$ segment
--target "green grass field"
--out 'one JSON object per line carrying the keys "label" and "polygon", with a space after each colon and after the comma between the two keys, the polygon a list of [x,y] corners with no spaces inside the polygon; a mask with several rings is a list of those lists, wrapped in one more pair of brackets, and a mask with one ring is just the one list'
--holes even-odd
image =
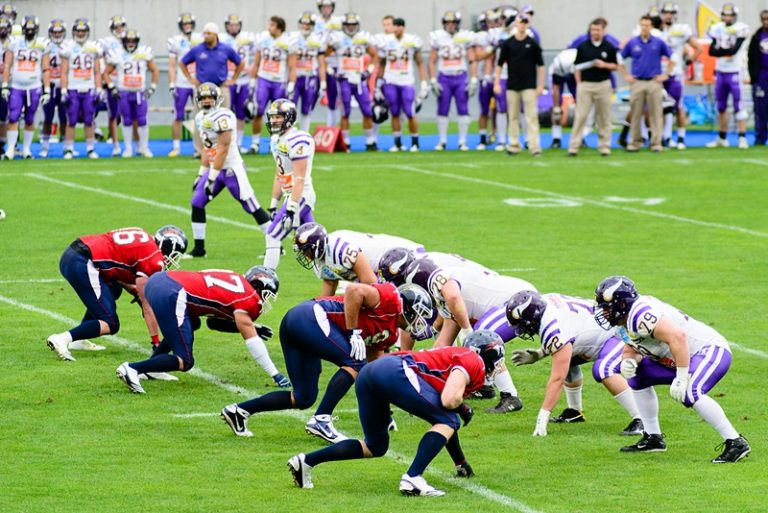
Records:
{"label": "green grass field", "polygon": [[[419,241],[429,249],[455,252],[534,283],[540,290],[590,297],[601,278],[619,272],[633,278],[641,292],[655,295],[718,329],[734,344],[732,369],[712,393],[754,449],[750,457],[736,465],[712,466],[720,436],[694,413],[674,403],[665,387],[658,387],[661,423],[669,445],[666,454],[621,455],[618,448],[635,440],[616,435],[629,422],[621,408],[584,368],[585,424],[550,426],[548,438],[531,437],[549,371],[548,361],[511,371],[526,408],[508,416],[482,413],[496,401],[474,401],[478,415],[462,433],[463,446],[478,476],[469,480],[455,480],[450,459],[443,452],[425,475],[432,484],[448,492],[443,499],[404,499],[396,490],[427,424],[396,411],[399,428],[384,459],[321,465],[313,471],[314,490],[296,490],[284,465],[291,455],[320,448],[323,442],[304,434],[303,424],[312,411],[267,414],[250,419],[254,439],[236,438],[216,414],[224,405],[269,391],[271,381],[251,359],[238,336],[200,330],[196,336],[196,369],[176,382],[145,382],[146,395],[131,395],[113,373],[120,362],[142,359],[150,344],[139,310],[124,297],[119,303],[122,327],[118,337],[104,338],[108,351],[76,354],[77,362],[61,362],[43,343],[47,335],[70,328],[82,314],[82,305],[57,270],[59,255],[76,236],[136,225],[152,231],[166,223],[180,224],[191,238],[188,209],[191,183],[199,164],[191,160],[17,161],[0,165],[0,206],[9,216],[0,223],[0,377],[0,456],[0,512],[211,511],[510,511],[554,513],[591,512],[765,512],[768,406],[763,382],[768,355],[763,338],[768,309],[764,259],[768,248],[767,151],[756,149],[624,155],[602,159],[585,152],[576,160],[551,151],[538,160],[487,153],[319,155],[315,160],[314,179],[318,195],[317,219],[328,228],[390,233]],[[263,239],[236,202],[223,195],[209,206],[208,259],[183,262],[186,269],[227,268],[244,271],[263,255]],[[277,307],[261,321],[276,328],[285,310],[319,293],[321,284],[288,253],[279,267],[281,286]],[[252,157],[247,163],[256,195],[267,198],[273,169],[269,157]],[[339,405],[337,427],[352,436],[361,434],[353,392]],[[279,368],[284,367],[277,340],[267,343]],[[322,387],[334,370],[328,366],[322,376]]]}

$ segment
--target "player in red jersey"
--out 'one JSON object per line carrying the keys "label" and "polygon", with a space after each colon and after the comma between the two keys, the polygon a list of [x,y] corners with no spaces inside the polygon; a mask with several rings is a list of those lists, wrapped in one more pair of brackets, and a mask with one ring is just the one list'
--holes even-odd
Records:
{"label": "player in red jersey", "polygon": [[186,251],[187,240],[183,231],[177,227],[169,225],[159,228],[154,237],[142,228],[124,228],[97,235],[84,236],[77,239],[66,249],[60,260],[60,272],[73,288],[86,307],[86,312],[80,324],[71,330],[49,336],[45,342],[63,360],[74,361],[70,349],[103,350],[104,346],[93,344],[88,339],[119,332],[120,325],[116,310],[116,302],[124,288],[141,302],[145,320],[154,345],[159,342],[157,324],[151,310],[144,300],[144,286],[150,276],[167,268],[178,266],[178,258]]}
{"label": "player in red jersey", "polygon": [[367,284],[355,283],[348,286],[343,297],[321,297],[299,304],[287,312],[280,325],[280,339],[289,377],[293,384],[293,390],[273,392],[241,403],[227,405],[220,414],[237,436],[253,436],[247,427],[248,417],[258,412],[291,409],[307,409],[315,403],[318,393],[318,385],[322,359],[334,364],[340,368],[331,379],[315,414],[306,425],[307,432],[332,443],[345,439],[332,425],[331,415],[335,407],[351,387],[366,362],[377,358],[397,341],[399,327],[415,334],[428,329],[427,320],[432,316],[432,303],[427,292],[417,286],[410,285],[397,288],[391,284]]}
{"label": "player in red jersey", "polygon": [[194,332],[200,325],[200,317],[208,317],[207,324],[209,328],[219,331],[240,333],[249,351],[257,362],[273,379],[278,386],[289,387],[290,383],[277,369],[270,358],[263,340],[272,337],[272,329],[253,323],[262,314],[268,312],[277,296],[279,281],[274,270],[261,266],[254,266],[243,275],[228,270],[174,271],[156,274],[146,284],[145,293],[164,338],[148,360],[132,363],[125,362],[118,367],[116,374],[133,393],[145,393],[138,379],[139,374],[177,371],[188,372],[194,365],[193,347]]}
{"label": "player in red jersey", "polygon": [[454,461],[460,477],[473,475],[459,444],[458,433],[461,417],[466,427],[474,413],[462,400],[482,387],[487,377],[491,379],[504,359],[503,341],[496,333],[488,330],[480,330],[471,334],[465,342],[465,347],[445,347],[417,352],[403,351],[386,356],[364,367],[360,373],[355,386],[364,440],[347,439],[332,446],[306,454],[302,453],[292,457],[287,463],[297,485],[302,488],[312,488],[311,471],[314,466],[324,462],[384,456],[389,446],[388,422],[391,403],[430,423],[432,427],[421,439],[416,456],[407,472],[401,477],[400,490],[404,495],[441,496],[445,493],[429,485],[422,476],[426,468],[445,446]]}

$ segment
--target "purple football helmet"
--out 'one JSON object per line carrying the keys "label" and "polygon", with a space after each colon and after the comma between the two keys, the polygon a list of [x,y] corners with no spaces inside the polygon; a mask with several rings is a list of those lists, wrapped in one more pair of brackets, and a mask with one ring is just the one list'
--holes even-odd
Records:
{"label": "purple football helmet", "polygon": [[297,228],[294,238],[294,245],[293,247],[297,261],[306,269],[311,269],[315,261],[324,257],[327,244],[327,231],[323,226],[317,223],[305,223]]}
{"label": "purple football helmet", "polygon": [[429,290],[429,286],[430,278],[434,272],[438,271],[439,267],[434,262],[428,258],[421,258],[412,261],[404,270],[404,279],[405,283],[412,283],[418,285],[426,290]]}
{"label": "purple football helmet", "polygon": [[595,310],[595,320],[602,328],[608,330],[613,326],[617,326],[628,314],[633,304],[639,298],[634,282],[625,276],[610,276],[600,282],[596,288],[595,295],[597,306]]}
{"label": "purple football helmet", "polygon": [[513,295],[506,305],[506,317],[510,326],[517,329],[519,337],[525,339],[529,340],[539,333],[541,324],[542,317],[546,308],[546,303],[544,299],[538,292],[532,291],[520,291]]}
{"label": "purple football helmet", "polygon": [[495,374],[505,355],[504,343],[500,336],[495,332],[491,330],[478,330],[470,334],[464,342],[463,346],[471,349],[481,357],[484,363],[486,376],[490,377]]}
{"label": "purple football helmet", "polygon": [[415,259],[414,253],[409,249],[400,247],[396,247],[389,250],[384,253],[379,261],[378,272],[379,278],[383,281],[393,283],[394,285],[399,286],[405,283],[405,270]]}

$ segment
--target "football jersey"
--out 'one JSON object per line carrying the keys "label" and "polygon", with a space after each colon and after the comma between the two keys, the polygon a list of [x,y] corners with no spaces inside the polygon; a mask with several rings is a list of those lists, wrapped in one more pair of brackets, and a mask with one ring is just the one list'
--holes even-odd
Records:
{"label": "football jersey", "polygon": [[49,39],[44,40],[50,49],[49,73],[51,85],[60,87],[61,81],[61,56],[62,50],[67,41],[63,41],[60,43],[56,43]]}
{"label": "football jersey", "polygon": [[[180,69],[179,65],[181,60],[192,47],[203,42],[203,37],[201,33],[194,32],[188,37],[183,34],[178,34],[168,39],[167,44],[168,56],[176,56],[177,68],[175,83],[178,88],[194,88]],[[196,70],[194,61],[186,65],[191,76],[195,76]]]}
{"label": "football jersey", "polygon": [[[372,310],[364,307],[359,312],[357,328],[362,331],[361,337],[365,340],[367,347],[378,350],[384,350],[395,344],[399,337],[398,317],[403,311],[402,302],[395,286],[388,283],[383,284],[373,284],[380,294],[380,301]],[[315,300],[326,313],[328,319],[343,331],[347,330],[344,312],[344,300],[343,296],[315,298]]]}
{"label": "football jersey", "polygon": [[[717,23],[711,27],[707,35],[716,42],[717,46],[722,49],[727,49],[734,48],[738,39],[742,38],[746,40],[750,37],[748,25],[737,21],[731,25],[727,25],[723,22]],[[715,68],[716,71],[732,73],[741,71],[745,67],[748,41],[745,41],[735,55],[729,56],[717,57]]]}
{"label": "football jersey", "polygon": [[[483,52],[491,46],[491,36],[488,30],[474,32],[473,46],[478,48]],[[482,77],[486,75],[493,75],[494,71],[493,65],[489,70],[486,70],[486,59],[483,59],[478,62],[478,76]]]}
{"label": "football jersey", "polygon": [[[244,64],[243,72],[239,76],[235,83],[241,85],[249,83],[250,77],[248,73],[254,62],[255,54],[257,50],[257,35],[251,32],[241,31],[237,36],[233,36],[228,33],[224,33],[219,35],[221,43],[231,46],[238,54]],[[232,61],[228,61],[228,79],[232,79],[236,66]]]}
{"label": "football jersey", "polygon": [[240,311],[247,313],[254,321],[258,318],[262,310],[262,302],[258,294],[244,276],[233,271],[225,270],[210,269],[197,272],[191,271],[168,271],[168,276],[184,288],[188,313],[194,317],[207,316],[233,320],[235,312]]}
{"label": "football jersey", "polygon": [[[315,32],[321,35],[326,46],[327,46],[330,39],[333,33],[342,29],[342,16],[331,16],[327,21],[320,16],[316,19]],[[335,54],[327,57],[326,62],[329,68],[330,68],[329,73],[333,73],[338,65],[338,59]]]}
{"label": "football jersey", "polygon": [[552,354],[560,350],[567,344],[572,344],[573,356],[578,356],[587,361],[591,361],[597,358],[604,343],[615,334],[613,330],[603,330],[594,319],[594,301],[586,299],[558,294],[546,294],[542,296],[546,303],[546,307],[541,319],[539,333],[540,341],[545,354]]}
{"label": "football jersey", "polygon": [[4,56],[0,60],[0,77],[4,70],[4,59],[5,51],[9,48],[12,37],[10,36],[0,41],[0,55]]}
{"label": "football jersey", "polygon": [[467,71],[468,67],[467,50],[474,46],[474,38],[472,32],[465,30],[461,30],[452,35],[441,29],[430,33],[430,48],[437,51],[437,69],[439,73],[456,74]]}
{"label": "football jersey", "polygon": [[148,67],[148,63],[153,60],[153,56],[151,48],[147,46],[141,45],[132,52],[129,52],[121,47],[109,53],[107,57],[107,62],[114,65],[117,72],[116,83],[118,90],[135,92],[138,91],[144,91],[146,86],[146,75]]}
{"label": "football jersey", "polygon": [[11,52],[13,61],[10,73],[10,87],[17,89],[29,90],[41,88],[43,84],[42,79],[43,67],[43,56],[50,53],[50,46],[43,37],[39,37],[29,41],[22,37],[17,37],[12,39],[7,51]]}
{"label": "football jersey", "polygon": [[440,252],[427,252],[420,258],[428,258],[440,268],[455,267],[474,269],[493,275],[497,275],[498,273],[478,263],[463,257],[457,254],[453,254]]}
{"label": "football jersey", "polygon": [[272,136],[270,142],[270,150],[274,158],[283,195],[287,197],[291,194],[293,187],[294,162],[307,160],[307,168],[302,192],[302,196],[310,207],[315,208],[316,196],[311,177],[312,166],[315,150],[314,140],[310,134],[293,126],[283,134]]}
{"label": "football jersey", "polygon": [[296,68],[297,76],[312,76],[317,75],[319,67],[318,60],[318,55],[326,53],[326,46],[325,37],[321,34],[317,32],[313,32],[305,37],[301,31],[294,31],[290,36],[296,41],[297,55]]}
{"label": "football jersey", "polygon": [[241,165],[243,161],[238,147],[235,141],[237,140],[237,122],[235,114],[229,109],[223,107],[219,107],[208,111],[201,110],[196,114],[195,122],[199,136],[210,163],[212,165],[217,155],[217,145],[219,134],[223,132],[232,131],[232,144],[229,145],[229,149],[223,165],[223,169],[232,169]]}
{"label": "football jersey", "polygon": [[135,284],[137,276],[149,276],[164,269],[164,258],[152,235],[142,228],[131,227],[114,230],[103,234],[84,236],[79,239],[90,248],[93,263],[105,281],[118,281],[129,284]]}
{"label": "football jersey", "polygon": [[575,68],[575,61],[577,53],[577,49],[565,49],[557,54],[554,59],[548,70],[550,75],[556,75],[562,77],[566,77],[574,74]]}
{"label": "football jersey", "polygon": [[101,53],[101,48],[97,42],[89,40],[82,45],[72,40],[68,40],[64,45],[61,52],[61,57],[67,59],[68,67],[68,89],[71,90],[85,92],[94,88],[96,84],[94,70],[95,64]]}
{"label": "football jersey", "polygon": [[[102,50],[102,55],[104,59],[105,65],[101,69],[105,69],[108,62],[108,57],[111,52],[119,50],[123,48],[121,40],[112,35],[103,38],[99,40],[99,44]],[[114,84],[117,79],[117,68],[110,74],[110,78]]]}
{"label": "football jersey", "polygon": [[260,61],[258,73],[258,78],[282,83],[287,81],[288,73],[288,55],[297,53],[297,41],[287,32],[282,34],[277,38],[273,38],[268,31],[264,31],[259,37],[256,48],[260,53]]}
{"label": "football jersey", "polygon": [[383,35],[378,44],[378,51],[380,58],[385,59],[386,63],[385,69],[383,77],[386,83],[398,85],[413,85],[415,82],[412,63],[416,53],[420,53],[422,48],[422,40],[418,36],[411,34],[404,34],[400,40],[392,34],[388,35]]}
{"label": "football jersey", "polygon": [[357,277],[353,268],[361,252],[365,255],[373,270],[378,269],[379,262],[384,253],[394,248],[402,247],[417,253],[424,253],[424,247],[418,243],[399,237],[383,234],[370,234],[346,230],[338,230],[328,234],[325,255],[314,263],[314,269],[318,278],[330,280],[343,280],[354,281]]}
{"label": "football jersey", "polygon": [[653,331],[661,318],[666,318],[686,333],[689,351],[692,356],[708,345],[723,347],[730,350],[729,344],[721,334],[705,324],[690,317],[678,309],[651,296],[642,295],[633,304],[629,311],[625,327],[621,327],[617,330],[624,342],[634,348],[638,353],[651,358],[666,366],[671,367],[675,366],[674,358],[668,345],[653,338]]}
{"label": "football jersey", "polygon": [[670,48],[672,53],[671,59],[675,62],[671,75],[676,76],[684,74],[683,68],[684,64],[684,50],[687,43],[693,36],[692,28],[686,24],[676,23],[666,28],[662,32],[662,37]]}
{"label": "football jersey", "polygon": [[[462,347],[442,347],[419,351],[409,351],[397,352],[385,357],[400,356],[407,376],[410,372],[420,377],[441,394],[447,381],[453,370],[458,369],[464,373],[468,381],[464,393],[464,397],[468,397],[473,392],[479,390],[485,383],[485,366],[481,357],[471,349]],[[414,387],[418,387],[418,381],[410,380]]]}
{"label": "football jersey", "polygon": [[367,31],[358,31],[352,37],[341,31],[337,31],[332,33],[328,41],[328,47],[333,49],[338,58],[338,63],[337,74],[341,77],[345,78],[350,84],[359,84],[362,80],[362,73],[366,70],[365,61],[365,57],[369,48],[375,47],[372,37]]}

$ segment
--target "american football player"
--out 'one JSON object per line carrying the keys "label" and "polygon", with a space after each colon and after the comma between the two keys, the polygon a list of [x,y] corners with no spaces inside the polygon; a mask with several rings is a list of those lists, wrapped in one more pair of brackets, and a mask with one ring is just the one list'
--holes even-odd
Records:
{"label": "american football player", "polygon": [[62,132],[66,124],[66,107],[62,101],[61,86],[61,54],[65,41],[67,32],[65,22],[60,19],[54,19],[49,23],[46,42],[50,49],[49,60],[49,75],[51,86],[51,98],[49,102],[42,106],[43,114],[43,122],[40,134],[41,148],[37,156],[41,158],[47,158],[49,151],[51,135],[53,131],[55,113],[58,113],[58,127]]}
{"label": "american football player", "polygon": [[297,42],[297,59],[296,64],[297,70],[296,87],[293,98],[290,98],[297,107],[301,105],[301,115],[300,125],[302,131],[309,132],[311,123],[311,116],[319,98],[324,95],[327,88],[326,67],[326,38],[321,34],[315,31],[317,17],[313,12],[305,11],[300,16],[298,20],[298,30],[291,35]]}
{"label": "american football player", "polygon": [[[109,35],[99,40],[99,45],[101,45],[103,61],[101,68],[106,70],[110,53],[120,51],[122,47],[122,39],[127,29],[127,22],[125,17],[121,15],[115,15],[110,18],[109,25]],[[112,157],[120,156],[121,152],[117,130],[117,126],[120,114],[119,109],[119,97],[108,93],[106,103],[108,114],[108,128],[109,136],[112,141],[113,146]],[[118,80],[117,71],[115,68],[110,77],[111,81],[114,83]]]}
{"label": "american football player", "polygon": [[[221,43],[231,46],[238,54],[244,64],[244,70],[250,70],[253,65],[257,48],[258,36],[252,32],[242,30],[243,26],[242,19],[236,14],[230,14],[224,22],[225,32],[220,39]],[[246,117],[246,106],[250,99],[253,92],[250,88],[250,78],[247,72],[240,74],[230,87],[230,108],[235,114],[237,121],[237,139],[236,143],[241,152],[246,152],[247,148],[243,147],[244,126]],[[232,81],[236,66],[232,61],[228,61],[228,80]],[[254,131],[254,137],[260,137],[260,133]]]}
{"label": "american football player", "polygon": [[[8,100],[0,93],[0,159],[5,152],[7,133]],[[5,51],[9,46],[12,39],[11,33],[12,29],[12,24],[9,18],[5,17],[4,11],[1,10],[4,6],[0,6],[0,52],[4,55]],[[0,57],[0,77],[2,77],[4,72],[4,59]],[[10,7],[10,4],[5,5]]]}
{"label": "american football player", "polygon": [[[178,66],[180,61],[192,47],[203,42],[202,33],[195,32],[196,22],[195,16],[190,13],[181,13],[176,20],[180,33],[168,39],[167,43],[168,55],[168,69],[169,91],[174,103],[174,119],[172,125],[172,149],[168,156],[175,157],[180,154],[180,146],[182,122],[185,118],[185,109],[190,100],[194,100],[195,89]],[[194,75],[194,62],[188,66],[193,68],[189,72]]]}
{"label": "american football player", "polygon": [[[331,55],[325,59],[327,68],[327,101],[328,111],[326,124],[329,126],[336,126],[339,121],[339,114],[338,103],[339,93],[338,82],[336,73],[339,66],[338,55]],[[341,30],[342,17],[334,15],[335,9],[335,0],[316,0],[319,15],[316,21],[315,30],[322,38],[326,45],[334,33]],[[318,95],[322,98],[322,94]]]}

